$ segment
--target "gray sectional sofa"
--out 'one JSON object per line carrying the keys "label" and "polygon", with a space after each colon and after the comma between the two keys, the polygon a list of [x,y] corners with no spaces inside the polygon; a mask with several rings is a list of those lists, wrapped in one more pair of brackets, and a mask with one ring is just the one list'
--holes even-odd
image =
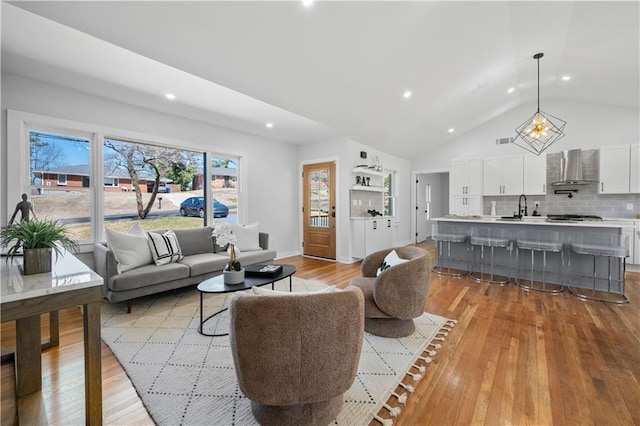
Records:
{"label": "gray sectional sofa", "polygon": [[[94,252],[95,271],[104,279],[104,297],[112,303],[128,301],[128,312],[131,312],[131,300],[135,298],[182,287],[197,284],[207,279],[221,274],[228,261],[229,257],[224,249],[214,244],[212,236],[212,228],[208,227],[179,229],[174,230],[184,257],[181,261],[158,266],[154,263],[145,265],[120,273],[118,271],[116,258],[112,250],[104,243],[95,243]],[[260,250],[243,251],[237,257],[243,266],[259,263],[272,263],[276,255],[276,250],[269,250],[269,234],[258,232]],[[165,231],[152,231],[160,234]]]}

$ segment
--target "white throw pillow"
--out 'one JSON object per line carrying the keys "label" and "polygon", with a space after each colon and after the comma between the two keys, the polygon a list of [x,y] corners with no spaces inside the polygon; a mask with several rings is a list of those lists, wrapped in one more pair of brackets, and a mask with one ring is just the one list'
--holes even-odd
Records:
{"label": "white throw pillow", "polygon": [[159,266],[182,260],[183,258],[182,252],[175,233],[171,230],[161,234],[152,232],[148,232],[148,242],[154,263]]}
{"label": "white throw pillow", "polygon": [[153,263],[153,259],[149,247],[147,234],[137,222],[128,233],[119,232],[106,228],[105,230],[108,248],[111,249],[117,262],[117,267],[119,274],[135,268]]}
{"label": "white throw pillow", "polygon": [[240,251],[247,251],[260,250],[262,249],[259,244],[259,232],[258,228],[259,224],[257,223],[252,224],[244,226],[239,224],[230,223],[234,233],[236,235],[237,241],[235,245]]}
{"label": "white throw pillow", "polygon": [[395,250],[393,250],[387,254],[378,269],[376,276],[378,276],[384,271],[396,265],[404,263],[409,260],[400,258]]}
{"label": "white throw pillow", "polygon": [[334,284],[317,291],[307,292],[293,292],[272,290],[269,288],[255,287],[257,286],[251,287],[251,289],[254,295],[271,296],[294,295],[314,294],[323,293],[332,293],[338,290]]}

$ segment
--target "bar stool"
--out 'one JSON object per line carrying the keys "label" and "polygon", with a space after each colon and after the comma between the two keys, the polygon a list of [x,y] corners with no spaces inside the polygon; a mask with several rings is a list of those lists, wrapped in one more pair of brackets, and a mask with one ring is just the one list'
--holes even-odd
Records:
{"label": "bar stool", "polygon": [[[526,290],[533,290],[554,293],[559,293],[563,291],[564,273],[564,245],[559,239],[559,232],[548,232],[526,231],[522,236],[518,236],[515,244],[516,250],[516,277],[514,281],[516,285]],[[547,252],[553,252],[560,253],[560,283],[547,283],[546,279],[547,267]],[[530,275],[529,280],[519,278],[525,274],[520,274],[519,250],[530,250],[531,254]],[[542,272],[541,281],[534,280],[535,262],[535,252],[542,252]]]}
{"label": "bar stool", "polygon": [[[626,258],[629,254],[628,244],[625,236],[619,235],[613,236],[585,236],[581,242],[573,242],[570,246],[571,253],[583,255],[589,255],[593,257],[593,271],[592,285],[591,289],[571,287],[569,287],[569,291],[576,296],[583,300],[594,300],[619,304],[629,303],[629,299],[624,293]],[[607,257],[607,290],[598,290],[596,284],[598,279],[602,280],[606,278],[596,276],[596,263],[598,257]],[[612,278],[611,264],[614,257],[619,263],[619,277],[616,279]],[[612,282],[618,282],[619,292],[612,291]],[[571,263],[571,256],[568,262]]]}
{"label": "bar stool", "polygon": [[[479,283],[485,283],[505,285],[509,282],[510,278],[509,276],[494,275],[494,252],[496,247],[509,250],[509,269],[511,261],[511,243],[510,239],[506,237],[503,229],[483,228],[471,228],[471,234],[470,241],[472,252],[472,269],[470,274],[470,278]],[[489,278],[485,278],[484,267],[485,267],[484,256],[485,247],[491,248],[491,258]],[[475,248],[480,246],[480,272],[476,268],[476,261]]]}
{"label": "bar stool", "polygon": [[[451,256],[451,243],[458,244],[464,243],[468,240],[468,236],[462,233],[455,227],[449,227],[445,228],[435,223],[432,228],[432,239],[437,243],[437,257],[438,265],[432,266],[432,272],[440,276],[448,276],[456,278],[461,278],[468,274],[467,270],[463,270],[446,266],[447,267],[442,266],[442,258],[443,242],[447,242],[447,257],[450,263],[453,260]],[[465,255],[464,263],[469,262],[468,261]],[[466,243],[465,245],[465,250],[468,250]]]}

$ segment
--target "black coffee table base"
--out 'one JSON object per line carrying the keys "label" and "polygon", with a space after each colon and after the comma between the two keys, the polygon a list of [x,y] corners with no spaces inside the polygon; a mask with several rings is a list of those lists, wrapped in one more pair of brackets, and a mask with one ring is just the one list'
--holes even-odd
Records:
{"label": "black coffee table base", "polygon": [[201,335],[212,337],[226,336],[230,333],[207,333],[203,331],[205,323],[229,309],[224,308],[204,318],[203,309],[203,295],[206,293],[227,293],[245,290],[255,287],[270,284],[273,290],[276,282],[289,277],[289,291],[292,292],[292,276],[296,271],[296,267],[292,265],[282,265],[283,267],[279,274],[273,277],[251,276],[245,276],[245,282],[235,285],[228,285],[224,284],[222,275],[214,277],[204,281],[197,286],[197,289],[200,293],[200,323],[197,330]]}

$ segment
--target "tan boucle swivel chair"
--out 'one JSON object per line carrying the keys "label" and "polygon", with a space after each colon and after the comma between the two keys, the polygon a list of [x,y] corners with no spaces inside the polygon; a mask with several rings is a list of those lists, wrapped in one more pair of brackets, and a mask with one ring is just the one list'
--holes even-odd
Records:
{"label": "tan boucle swivel chair", "polygon": [[293,294],[261,296],[241,294],[230,302],[230,341],[240,389],[251,401],[253,415],[261,425],[326,425],[334,421],[343,404],[343,395],[351,386],[355,378],[360,357],[364,331],[364,305],[362,292],[355,288],[327,293]]}
{"label": "tan boucle swivel chair", "polygon": [[[414,318],[418,317],[424,313],[430,277],[430,271],[433,261],[432,255],[425,250],[417,247],[406,246],[382,250],[371,254],[364,259],[361,266],[362,277],[351,280],[350,285],[360,288],[364,292],[365,304],[365,332],[384,337],[403,337],[412,334],[415,330]],[[385,257],[392,250],[396,251],[399,257],[410,261],[385,269],[380,275],[376,276],[377,271]]]}

